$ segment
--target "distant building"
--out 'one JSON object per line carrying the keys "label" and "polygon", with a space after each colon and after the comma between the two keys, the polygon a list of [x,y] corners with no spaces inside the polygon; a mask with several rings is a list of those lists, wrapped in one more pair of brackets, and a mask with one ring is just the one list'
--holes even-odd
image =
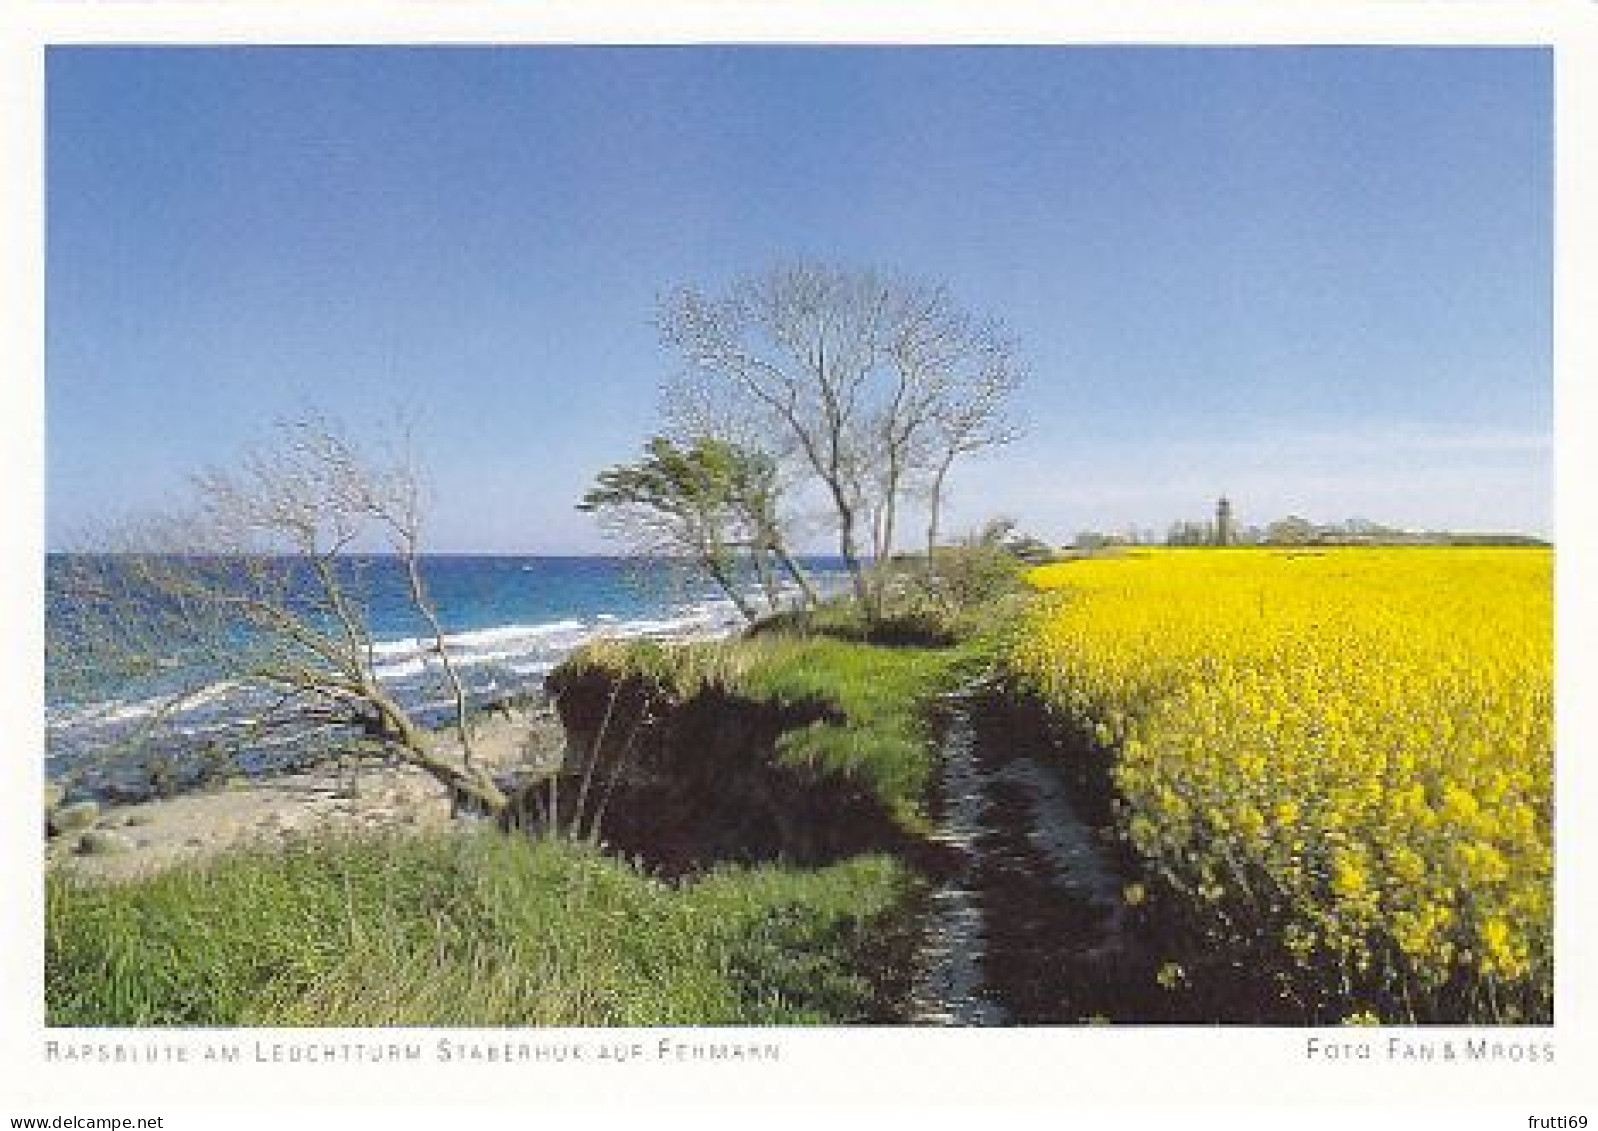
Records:
{"label": "distant building", "polygon": [[1215,543],[1220,546],[1227,546],[1236,542],[1231,503],[1223,495],[1218,502],[1216,510],[1215,535]]}
{"label": "distant building", "polygon": [[1297,515],[1290,515],[1285,518],[1271,522],[1265,529],[1265,542],[1275,545],[1304,545],[1318,541],[1318,528],[1311,522]]}

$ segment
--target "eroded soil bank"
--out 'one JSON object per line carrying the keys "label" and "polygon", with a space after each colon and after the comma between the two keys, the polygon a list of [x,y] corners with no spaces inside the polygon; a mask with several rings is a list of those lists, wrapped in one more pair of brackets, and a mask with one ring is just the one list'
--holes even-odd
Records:
{"label": "eroded soil bank", "polygon": [[751,700],[712,687],[681,700],[664,695],[633,676],[618,680],[595,668],[554,674],[550,689],[567,738],[568,759],[555,808],[565,819],[597,824],[603,843],[660,875],[681,876],[726,863],[780,862],[797,867],[818,867],[867,852],[907,853],[912,840],[880,798],[858,777],[839,769],[785,760],[778,741],[785,733],[807,727],[837,725],[843,720],[837,708],[818,700],[785,703]]}

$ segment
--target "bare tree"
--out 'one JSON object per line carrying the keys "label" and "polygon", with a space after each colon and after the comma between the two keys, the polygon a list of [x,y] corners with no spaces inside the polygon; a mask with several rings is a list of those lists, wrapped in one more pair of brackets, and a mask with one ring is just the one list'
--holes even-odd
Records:
{"label": "bare tree", "polygon": [[[356,741],[428,772],[458,800],[465,799],[493,815],[505,815],[513,801],[475,758],[465,690],[425,582],[421,556],[422,518],[419,475],[407,448],[380,460],[363,452],[331,425],[313,419],[280,425],[274,445],[252,451],[233,469],[209,471],[195,478],[193,504],[112,529],[65,560],[53,587],[47,638],[60,679],[148,676],[161,704],[151,724],[173,719],[198,699],[223,687],[249,707],[248,732],[256,737],[291,732],[303,740],[344,747]],[[418,725],[384,679],[371,623],[371,554],[392,554],[403,576],[406,596],[427,641],[424,664],[451,697],[456,742],[454,750]]]}
{"label": "bare tree", "polygon": [[[782,601],[778,574],[785,574],[798,590],[802,607],[811,607],[819,603],[819,594],[802,566],[789,548],[785,521],[780,506],[783,490],[779,465],[774,458],[756,449],[735,447],[730,448],[734,456],[728,482],[728,500],[748,532],[750,554],[767,593],[769,606],[776,609]],[[715,443],[712,438],[701,438],[698,443]]]}
{"label": "bare tree", "polygon": [[1014,346],[997,323],[967,328],[960,336],[960,347],[941,370],[938,392],[932,399],[924,468],[927,479],[928,512],[926,534],[927,569],[933,571],[949,473],[955,461],[984,450],[1009,444],[1021,435],[1020,425],[1009,415],[1009,402],[1023,379]]}
{"label": "bare tree", "polygon": [[689,370],[726,382],[730,392],[791,440],[828,495],[836,516],[839,550],[863,607],[871,603],[858,536],[867,497],[863,478],[868,468],[862,450],[868,394],[884,331],[886,298],[874,275],[851,275],[808,264],[797,264],[737,283],[725,297],[713,298],[690,289],[680,290],[662,302],[658,323],[663,339],[680,352]]}
{"label": "bare tree", "polygon": [[[892,552],[898,508],[905,494],[923,494],[927,501],[926,568],[933,571],[949,472],[957,460],[987,448],[1010,443],[1020,431],[1008,414],[1008,402],[1023,379],[1014,342],[996,320],[979,320],[956,305],[945,287],[903,282],[896,287],[896,307],[887,352],[893,376],[892,393],[873,432],[879,472],[877,547],[879,561]],[[879,603],[885,575],[878,573]]]}
{"label": "bare tree", "polygon": [[662,301],[657,321],[663,340],[685,362],[668,399],[704,403],[721,393],[720,416],[745,420],[744,430],[773,436],[776,449],[807,467],[829,504],[841,555],[860,605],[871,618],[881,617],[888,577],[881,567],[893,553],[901,506],[930,481],[940,504],[950,466],[959,457],[999,439],[1000,431],[990,426],[1019,377],[1013,347],[993,323],[980,323],[959,309],[944,288],[866,271],[852,271],[799,262],[739,281],[719,298],[684,287]]}

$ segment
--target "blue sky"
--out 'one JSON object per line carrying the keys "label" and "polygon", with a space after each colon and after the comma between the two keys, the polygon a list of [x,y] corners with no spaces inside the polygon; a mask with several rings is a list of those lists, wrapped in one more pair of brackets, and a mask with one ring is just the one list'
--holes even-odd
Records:
{"label": "blue sky", "polygon": [[437,497],[431,539],[438,549],[584,553],[606,545],[573,503],[601,466],[631,457],[656,423],[655,388],[672,367],[649,324],[657,294],[681,282],[713,286],[795,255],[945,280],[967,306],[1003,317],[1020,338],[1032,379],[1017,404],[1030,425],[1026,440],[970,466],[953,482],[954,527],[1003,511],[1046,538],[1202,517],[1225,491],[1246,523],[1294,512],[1329,521],[1357,515],[1401,525],[1552,532],[1552,71],[1546,50],[812,48],[52,49],[48,58],[47,501],[51,544],[107,515],[157,504],[203,464],[225,462],[275,417],[317,407],[358,425],[398,405],[417,418]]}

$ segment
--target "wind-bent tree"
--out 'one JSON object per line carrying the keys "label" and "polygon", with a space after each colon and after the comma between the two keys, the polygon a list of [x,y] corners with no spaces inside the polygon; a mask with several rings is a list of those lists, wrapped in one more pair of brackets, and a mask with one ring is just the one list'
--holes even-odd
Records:
{"label": "wind-bent tree", "polygon": [[667,436],[681,449],[688,450],[707,445],[720,445],[736,454],[739,470],[730,486],[730,501],[758,547],[763,547],[771,565],[761,568],[774,585],[778,575],[785,575],[797,590],[802,608],[819,604],[820,596],[804,565],[791,550],[794,529],[801,523],[794,509],[804,504],[804,491],[810,472],[785,434],[768,429],[714,381],[691,380],[686,373],[663,387],[663,411]]}
{"label": "wind-bent tree", "polygon": [[[656,320],[663,340],[684,362],[668,392],[668,400],[717,403],[721,418],[742,420],[740,431],[770,437],[763,450],[803,465],[822,491],[836,530],[839,550],[859,603],[871,619],[881,618],[886,596],[885,563],[893,552],[901,507],[935,481],[940,501],[951,463],[971,450],[983,427],[965,425],[950,431],[959,404],[991,404],[993,416],[1019,377],[1013,347],[993,323],[980,323],[958,308],[944,288],[867,271],[852,271],[800,262],[744,279],[718,297],[684,287],[663,300]],[[986,384],[994,395],[973,398],[971,388]],[[1003,371],[1003,382],[977,377]]]}
{"label": "wind-bent tree", "polygon": [[760,611],[745,589],[742,564],[751,567],[771,612],[782,606],[778,570],[787,573],[810,602],[815,592],[786,547],[777,515],[778,485],[775,464],[762,453],[745,450],[718,438],[703,437],[684,447],[661,435],[647,441],[643,457],[635,463],[615,465],[602,471],[577,508],[597,515],[607,534],[627,540],[643,553],[672,557],[687,556],[702,568],[747,620],[755,620]]}
{"label": "wind-bent tree", "polygon": [[[284,731],[340,748],[359,742],[425,770],[452,794],[498,817],[507,814],[513,801],[475,759],[464,688],[425,583],[421,554],[422,522],[420,474],[407,449],[371,458],[333,427],[317,420],[280,424],[274,445],[250,452],[235,468],[196,476],[192,504],[108,531],[63,560],[52,587],[47,643],[58,679],[152,676],[159,704],[150,721],[156,727],[224,687],[249,711],[248,733],[260,739]],[[421,633],[429,642],[424,663],[453,704],[455,748],[420,727],[381,676],[370,617],[372,553],[392,554]]]}

